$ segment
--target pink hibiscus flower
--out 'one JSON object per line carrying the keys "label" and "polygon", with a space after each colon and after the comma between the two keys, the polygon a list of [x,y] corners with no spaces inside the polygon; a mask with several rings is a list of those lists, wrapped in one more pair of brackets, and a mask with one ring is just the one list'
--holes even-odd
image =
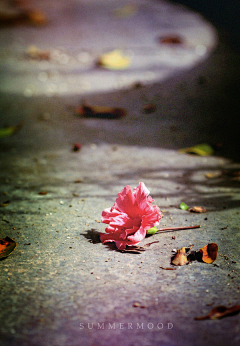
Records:
{"label": "pink hibiscus flower", "polygon": [[136,245],[145,238],[147,230],[159,224],[162,214],[158,206],[150,204],[154,201],[149,195],[149,191],[143,182],[140,182],[138,186],[132,191],[130,186],[128,185],[119,193],[113,207],[105,209],[102,213],[101,222],[108,224],[109,226],[105,229],[106,233],[101,233],[100,238],[102,243],[111,242],[115,242],[118,249],[122,250],[126,248],[126,246]]}

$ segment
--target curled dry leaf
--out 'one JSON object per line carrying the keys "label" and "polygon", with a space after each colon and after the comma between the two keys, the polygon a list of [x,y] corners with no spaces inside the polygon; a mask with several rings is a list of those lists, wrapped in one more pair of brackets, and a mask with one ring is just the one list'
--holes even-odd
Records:
{"label": "curled dry leaf", "polygon": [[177,250],[177,252],[172,259],[171,263],[177,266],[181,266],[186,264],[188,260],[187,256],[187,252],[188,252],[192,249],[193,245],[189,246],[191,247],[182,247],[182,248]]}
{"label": "curled dry leaf", "polygon": [[228,308],[224,306],[219,306],[213,309],[205,316],[203,316],[195,317],[195,320],[205,320],[209,319],[213,320],[216,319],[220,319],[224,317],[235,315],[239,313],[240,311],[240,305],[236,305],[229,308]]}
{"label": "curled dry leaf", "polygon": [[94,118],[113,119],[117,119],[126,116],[126,111],[124,110],[125,109],[106,106],[88,106],[84,104],[81,106],[77,107],[75,111],[77,115],[82,116],[80,117]]}
{"label": "curled dry leaf", "polygon": [[195,206],[189,209],[190,212],[201,213],[205,213],[207,211],[206,208],[199,206]]}
{"label": "curled dry leaf", "polygon": [[0,239],[0,259],[6,257],[14,250],[16,246],[16,242],[9,237],[8,236],[3,239]]}
{"label": "curled dry leaf", "polygon": [[218,252],[218,245],[215,243],[209,243],[201,249],[199,249],[199,250],[202,255],[202,260],[203,262],[211,264],[212,263],[216,260]]}

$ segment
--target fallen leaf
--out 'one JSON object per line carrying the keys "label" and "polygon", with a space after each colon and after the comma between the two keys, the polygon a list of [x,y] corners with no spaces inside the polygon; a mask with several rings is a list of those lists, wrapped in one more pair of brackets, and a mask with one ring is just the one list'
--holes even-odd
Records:
{"label": "fallen leaf", "polygon": [[215,243],[209,243],[201,249],[199,249],[202,255],[202,260],[203,262],[211,264],[212,263],[216,260],[218,252],[218,245]]}
{"label": "fallen leaf", "polygon": [[19,125],[13,126],[9,126],[1,128],[0,129],[0,138],[7,137],[12,135],[19,131],[23,125],[22,123],[17,124]]}
{"label": "fallen leaf", "polygon": [[124,54],[121,50],[117,49],[116,49],[112,51],[104,54],[100,56],[99,61],[98,59],[97,65],[103,67],[107,69],[115,70],[119,70],[128,68],[130,66],[131,62],[131,57],[128,56]]}
{"label": "fallen leaf", "polygon": [[190,212],[201,213],[205,213],[207,210],[203,207],[199,206],[195,206],[189,209]]}
{"label": "fallen leaf", "polygon": [[16,242],[9,237],[8,236],[3,239],[0,239],[0,259],[6,257],[14,250],[16,246]]}
{"label": "fallen leaf", "polygon": [[28,58],[35,60],[50,60],[50,51],[46,50],[42,50],[33,45],[31,46],[29,46],[26,53]]}
{"label": "fallen leaf", "polygon": [[169,35],[167,36],[163,36],[159,38],[159,42],[165,44],[169,44],[173,45],[177,44],[181,44],[183,43],[183,39],[179,36],[175,35]]}
{"label": "fallen leaf", "polygon": [[37,194],[42,195],[46,195],[47,193],[47,191],[41,191]]}
{"label": "fallen leaf", "polygon": [[214,152],[213,148],[210,145],[206,144],[201,144],[191,147],[178,150],[179,153],[183,153],[194,154],[201,156],[208,156],[213,154]]}
{"label": "fallen leaf", "polygon": [[83,117],[92,118],[116,119],[119,118],[126,116],[126,111],[124,110],[125,109],[106,106],[88,106],[83,104],[83,105],[79,107],[75,110],[78,115]]}
{"label": "fallen leaf", "polygon": [[27,18],[32,25],[39,26],[46,25],[48,21],[44,13],[40,11],[36,10],[32,11],[27,12]]}
{"label": "fallen leaf", "polygon": [[214,308],[205,316],[203,316],[195,317],[195,320],[205,320],[209,319],[213,320],[216,319],[220,319],[224,317],[231,316],[238,314],[240,311],[240,305],[236,305],[229,308],[228,308],[224,306],[219,306],[215,308]]}
{"label": "fallen leaf", "polygon": [[187,257],[187,253],[193,246],[192,244],[191,246],[187,248],[188,247],[182,247],[182,248],[177,250],[177,252],[174,256],[171,262],[173,264],[177,266],[181,266],[186,264],[188,260]]}
{"label": "fallen leaf", "polygon": [[180,209],[184,210],[188,210],[189,208],[190,207],[183,202],[181,202],[180,205]]}
{"label": "fallen leaf", "polygon": [[218,178],[223,174],[220,172],[208,172],[210,173],[206,173],[205,176],[206,178],[211,179]]}

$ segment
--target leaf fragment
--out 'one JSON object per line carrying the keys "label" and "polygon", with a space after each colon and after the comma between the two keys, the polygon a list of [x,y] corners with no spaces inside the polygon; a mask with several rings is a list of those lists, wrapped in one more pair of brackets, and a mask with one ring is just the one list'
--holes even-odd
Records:
{"label": "leaf fragment", "polygon": [[187,260],[186,247],[182,247],[182,248],[177,250],[177,252],[172,260],[172,262],[171,263],[177,266],[181,266],[186,264],[187,262]]}
{"label": "leaf fragment", "polygon": [[205,320],[212,319],[210,320],[220,319],[224,317],[231,316],[238,314],[240,311],[240,305],[236,305],[229,308],[228,308],[224,306],[219,306],[214,308],[205,316],[203,316],[195,317],[195,320]]}
{"label": "leaf fragment", "polygon": [[183,39],[179,36],[175,35],[170,35],[166,36],[163,36],[159,38],[159,42],[165,44],[175,45],[176,44],[178,45],[183,43]]}
{"label": "leaf fragment", "polygon": [[1,128],[0,129],[0,138],[2,138],[10,136],[14,134],[20,130],[22,126],[22,123],[19,124],[15,126],[9,126]]}
{"label": "leaf fragment", "polygon": [[16,242],[9,237],[7,235],[4,239],[0,239],[0,259],[6,257],[14,250],[16,246]]}
{"label": "leaf fragment", "polygon": [[204,143],[202,144],[201,144],[187,148],[181,149],[177,151],[180,153],[184,153],[193,154],[201,156],[209,156],[213,154],[214,152],[213,148],[209,145],[205,143]]}
{"label": "leaf fragment", "polygon": [[209,243],[201,249],[199,249],[199,250],[202,255],[202,261],[209,264],[213,263],[216,260],[218,252],[218,245],[215,243]]}
{"label": "leaf fragment", "polygon": [[46,50],[42,50],[33,45],[32,45],[28,47],[26,54],[28,58],[35,60],[50,60],[50,51]]}
{"label": "leaf fragment", "polygon": [[77,107],[75,111],[78,116],[89,118],[94,118],[113,119],[117,119],[126,116],[126,112],[123,108],[119,108],[106,106],[101,106],[95,105],[97,106],[90,106],[83,104],[81,106]]}
{"label": "leaf fragment", "polygon": [[199,206],[195,206],[189,209],[190,212],[201,213],[205,213],[207,211],[206,208]]}
{"label": "leaf fragment", "polygon": [[180,209],[184,210],[188,210],[189,208],[189,206],[183,202],[181,202],[180,205]]}
{"label": "leaf fragment", "polygon": [[131,57],[124,54],[122,50],[118,49],[116,49],[114,50],[101,55],[97,63],[98,66],[108,69],[113,70],[120,70],[125,69],[129,67],[131,63]]}

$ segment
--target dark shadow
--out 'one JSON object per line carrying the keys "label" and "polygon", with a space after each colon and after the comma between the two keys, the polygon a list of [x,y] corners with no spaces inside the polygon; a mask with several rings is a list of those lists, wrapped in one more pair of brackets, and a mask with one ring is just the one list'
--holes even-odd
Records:
{"label": "dark shadow", "polygon": [[92,230],[87,230],[86,233],[80,233],[80,235],[84,236],[84,237],[89,240],[88,241],[94,244],[101,243],[100,236],[101,232],[100,232],[95,229],[90,229]]}

